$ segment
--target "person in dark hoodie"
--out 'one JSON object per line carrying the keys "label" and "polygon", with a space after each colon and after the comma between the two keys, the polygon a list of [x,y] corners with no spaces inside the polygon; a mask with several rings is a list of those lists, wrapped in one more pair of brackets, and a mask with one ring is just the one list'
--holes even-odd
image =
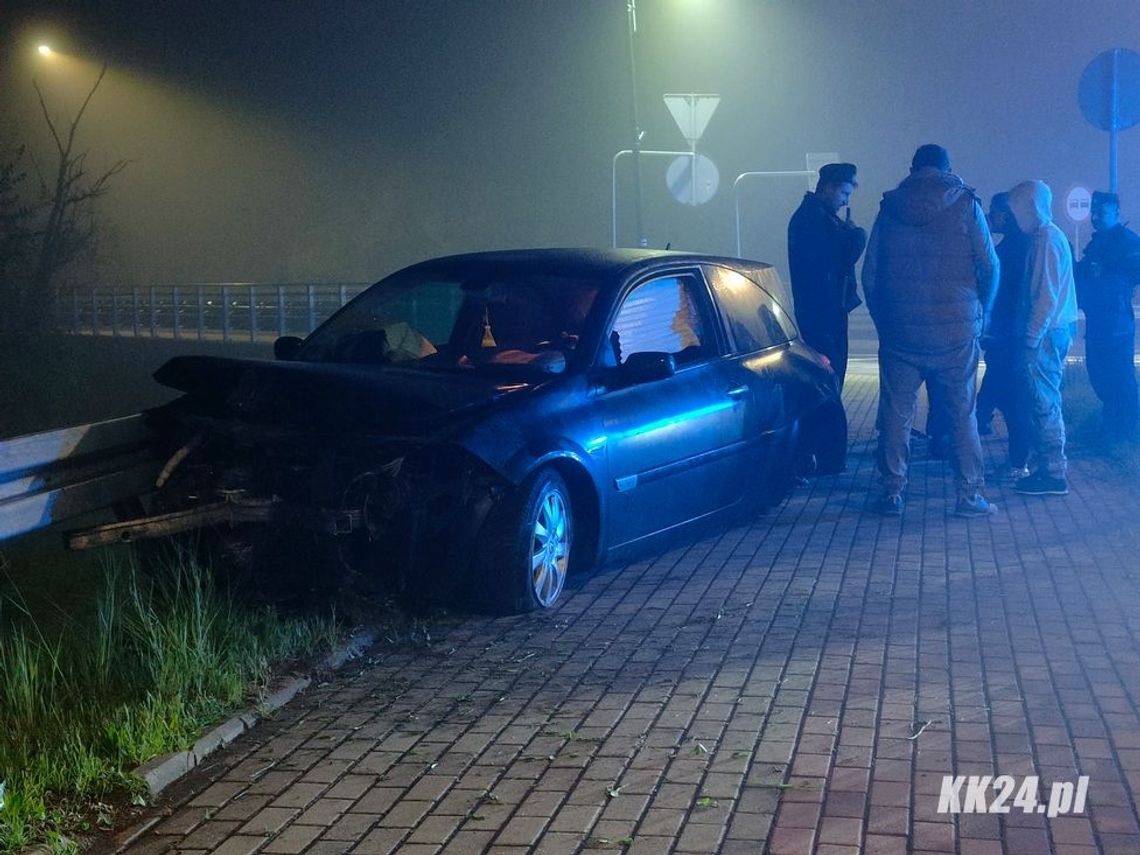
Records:
{"label": "person in dark hoodie", "polygon": [[964,517],[988,516],[997,510],[982,494],[984,466],[975,413],[979,343],[984,320],[998,287],[998,262],[985,216],[974,191],[952,172],[945,148],[930,143],[915,150],[910,174],[895,190],[885,193],[872,230],[863,271],[864,295],[878,333],[880,386],[878,464],[884,490],[871,509],[894,515],[902,514],[910,453],[909,442],[921,384],[925,381],[944,407],[950,430],[950,459],[955,471],[957,500],[953,512]]}
{"label": "person in dark hoodie", "polygon": [[1098,191],[1092,194],[1091,217],[1094,233],[1075,269],[1078,305],[1086,315],[1086,364],[1091,384],[1103,406],[1102,430],[1105,440],[1116,441],[1134,438],[1140,409],[1134,363],[1135,345],[1135,321],[1132,300],[1134,287],[1140,280],[1140,236],[1120,222],[1120,203],[1117,195]]}
{"label": "person in dark hoodie", "polygon": [[1015,480],[1030,473],[1026,467],[1030,451],[1029,404],[1021,398],[1017,375],[1021,341],[1015,325],[1028,299],[1026,276],[1028,239],[1019,229],[1009,205],[1009,194],[1003,192],[992,196],[988,218],[991,231],[1002,236],[995,249],[1001,266],[999,286],[981,343],[985,353],[986,369],[977,396],[977,418],[981,435],[991,432],[990,424],[995,410],[1001,410],[1007,427],[1009,439],[1009,475]]}
{"label": "person in dark hoodie", "polygon": [[1061,229],[1051,219],[1052,192],[1046,183],[1035,180],[1020,183],[1010,191],[1009,202],[1018,227],[1028,237],[1029,249],[1026,279],[1028,295],[1015,327],[1022,344],[1018,361],[1023,394],[1029,402],[1035,465],[1031,474],[1016,481],[1014,487],[1017,492],[1032,495],[1064,495],[1068,493],[1061,386],[1064,362],[1076,331],[1077,307],[1072,256],[1068,241]]}
{"label": "person in dark hoodie", "polygon": [[[849,199],[857,186],[855,164],[830,163],[821,167],[815,191],[807,193],[790,220],[788,228],[788,254],[796,321],[805,342],[829,358],[842,390],[848,358],[848,314],[862,302],[857,295],[854,267],[866,244],[866,231],[851,223]],[[847,218],[841,219],[838,211],[847,206]]]}

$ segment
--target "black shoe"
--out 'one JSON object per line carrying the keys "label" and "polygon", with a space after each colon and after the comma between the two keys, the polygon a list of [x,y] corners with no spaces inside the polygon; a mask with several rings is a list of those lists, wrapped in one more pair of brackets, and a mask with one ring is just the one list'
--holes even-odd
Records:
{"label": "black shoe", "polygon": [[873,502],[871,506],[871,510],[882,515],[893,516],[901,516],[905,507],[905,501],[901,495],[897,494],[885,494]]}
{"label": "black shoe", "polygon": [[1068,494],[1069,490],[1067,480],[1063,477],[1053,477],[1042,471],[1038,471],[1026,477],[1017,480],[1013,489],[1017,492],[1027,495],[1052,495],[1063,496]]}
{"label": "black shoe", "polygon": [[964,496],[958,499],[954,512],[956,516],[969,518],[978,517],[987,517],[997,513],[997,506],[989,502],[979,492],[968,496]]}

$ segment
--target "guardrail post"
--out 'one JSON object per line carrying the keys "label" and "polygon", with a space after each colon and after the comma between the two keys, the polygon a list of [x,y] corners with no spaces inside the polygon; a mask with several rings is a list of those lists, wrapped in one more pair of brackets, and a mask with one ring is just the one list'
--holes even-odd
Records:
{"label": "guardrail post", "polygon": [[172,322],[173,330],[173,338],[177,341],[180,337],[181,326],[180,311],[180,290],[178,286],[172,286],[172,306],[173,318]]}
{"label": "guardrail post", "polygon": [[339,299],[341,307],[345,306],[347,302],[347,286],[342,283],[339,287]]}
{"label": "guardrail post", "polygon": [[277,295],[277,327],[278,337],[285,336],[286,330],[285,288],[279,284],[276,289]]}
{"label": "guardrail post", "polygon": [[140,302],[139,289],[135,286],[131,291],[132,301],[132,332],[134,337],[137,338],[140,336]]}
{"label": "guardrail post", "polygon": [[306,333],[311,332],[316,326],[316,319],[315,286],[311,284],[306,285],[307,297],[308,323]]}
{"label": "guardrail post", "polygon": [[228,286],[223,285],[221,289],[222,305],[222,325],[223,341],[228,343],[230,332],[230,305],[229,290]]}
{"label": "guardrail post", "polygon": [[256,285],[250,284],[248,288],[249,308],[250,316],[249,314],[250,342],[256,342],[258,336],[257,313],[256,290]]}
{"label": "guardrail post", "polygon": [[204,290],[201,285],[195,285],[195,292],[196,316],[196,336],[198,341],[204,340],[205,318],[205,299]]}

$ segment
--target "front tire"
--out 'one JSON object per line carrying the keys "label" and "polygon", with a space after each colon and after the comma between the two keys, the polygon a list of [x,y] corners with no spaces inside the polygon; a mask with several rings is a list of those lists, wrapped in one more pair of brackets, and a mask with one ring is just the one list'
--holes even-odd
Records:
{"label": "front tire", "polygon": [[486,532],[473,565],[472,600],[498,613],[518,613],[554,607],[561,596],[569,572],[575,526],[570,491],[563,478],[553,469],[543,468],[527,479],[514,494],[504,498],[488,519]]}

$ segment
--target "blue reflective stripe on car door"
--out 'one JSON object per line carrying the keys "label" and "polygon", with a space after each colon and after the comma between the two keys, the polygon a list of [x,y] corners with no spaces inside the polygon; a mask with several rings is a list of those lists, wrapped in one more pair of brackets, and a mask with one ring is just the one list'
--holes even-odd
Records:
{"label": "blue reflective stripe on car door", "polygon": [[747,447],[745,429],[752,393],[734,377],[727,363],[715,360],[684,368],[668,379],[605,392],[599,398],[607,440],[610,475],[610,530],[615,544],[632,541],[715,511],[740,499],[745,483],[740,464]]}

